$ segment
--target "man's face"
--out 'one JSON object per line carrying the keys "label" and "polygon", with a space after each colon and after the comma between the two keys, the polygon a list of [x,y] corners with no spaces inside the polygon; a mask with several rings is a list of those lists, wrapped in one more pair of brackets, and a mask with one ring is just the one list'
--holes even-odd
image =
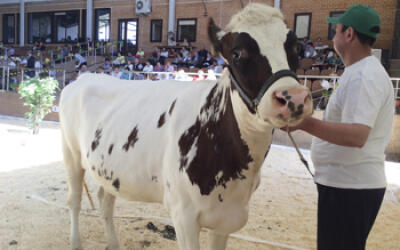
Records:
{"label": "man's face", "polygon": [[341,24],[337,24],[336,27],[336,33],[333,39],[333,42],[334,48],[339,55],[342,56],[341,54],[343,53],[343,49],[345,45],[346,30],[345,32],[342,32],[342,29],[343,25]]}

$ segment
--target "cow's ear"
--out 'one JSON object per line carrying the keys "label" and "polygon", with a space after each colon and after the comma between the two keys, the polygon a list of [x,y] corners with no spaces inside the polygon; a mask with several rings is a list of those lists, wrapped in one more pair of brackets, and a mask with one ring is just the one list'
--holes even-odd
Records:
{"label": "cow's ear", "polygon": [[221,54],[225,59],[227,55],[224,55],[224,43],[228,42],[226,40],[228,39],[224,39],[226,35],[226,33],[219,28],[215,23],[213,19],[214,18],[209,18],[208,31],[208,33],[209,39],[212,45],[212,54],[216,55]]}
{"label": "cow's ear", "polygon": [[284,45],[287,56],[288,63],[290,68],[292,71],[296,71],[298,67],[298,47],[299,43],[298,42],[297,37],[294,32],[290,31],[289,31],[287,35],[287,38]]}

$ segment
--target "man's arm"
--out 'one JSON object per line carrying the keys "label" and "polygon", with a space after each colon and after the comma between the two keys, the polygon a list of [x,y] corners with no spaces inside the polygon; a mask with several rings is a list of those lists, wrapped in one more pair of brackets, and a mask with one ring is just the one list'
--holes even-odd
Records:
{"label": "man's arm", "polygon": [[365,125],[359,124],[351,124],[332,122],[328,122],[317,119],[310,117],[305,118],[303,122],[295,127],[289,128],[289,131],[300,129],[305,131],[325,141],[335,144],[343,146],[356,147],[363,147],[368,137],[371,128]]}

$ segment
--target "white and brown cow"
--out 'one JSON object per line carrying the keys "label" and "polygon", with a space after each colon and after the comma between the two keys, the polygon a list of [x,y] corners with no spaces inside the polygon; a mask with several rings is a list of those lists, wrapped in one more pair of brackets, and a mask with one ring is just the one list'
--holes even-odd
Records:
{"label": "white and brown cow", "polygon": [[223,32],[210,19],[209,36],[216,52],[223,56],[229,65],[229,70],[217,81],[203,81],[192,83],[169,80],[157,82],[145,81],[123,81],[104,75],[85,74],[63,90],[60,103],[60,118],[63,141],[64,161],[68,176],[69,192],[68,202],[71,212],[71,248],[81,250],[78,216],[79,216],[84,173],[87,172],[101,184],[99,195],[108,243],[108,249],[119,249],[119,244],[112,220],[115,196],[130,200],[163,203],[169,210],[176,231],[179,248],[183,250],[199,250],[199,233],[202,227],[209,229],[209,249],[225,249],[228,235],[244,226],[248,218],[248,203],[260,180],[260,169],[270,146],[273,128],[296,124],[312,113],[312,103],[309,91],[298,83],[295,75],[287,70],[294,67],[297,61],[295,37],[289,33],[279,10],[260,4],[251,4],[234,16]]}

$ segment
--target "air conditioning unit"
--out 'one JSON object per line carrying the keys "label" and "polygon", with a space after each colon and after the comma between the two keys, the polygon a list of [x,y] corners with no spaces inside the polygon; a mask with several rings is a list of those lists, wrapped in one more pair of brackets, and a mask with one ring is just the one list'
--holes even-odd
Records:
{"label": "air conditioning unit", "polygon": [[136,0],[136,13],[139,14],[147,14],[151,12],[151,0]]}

